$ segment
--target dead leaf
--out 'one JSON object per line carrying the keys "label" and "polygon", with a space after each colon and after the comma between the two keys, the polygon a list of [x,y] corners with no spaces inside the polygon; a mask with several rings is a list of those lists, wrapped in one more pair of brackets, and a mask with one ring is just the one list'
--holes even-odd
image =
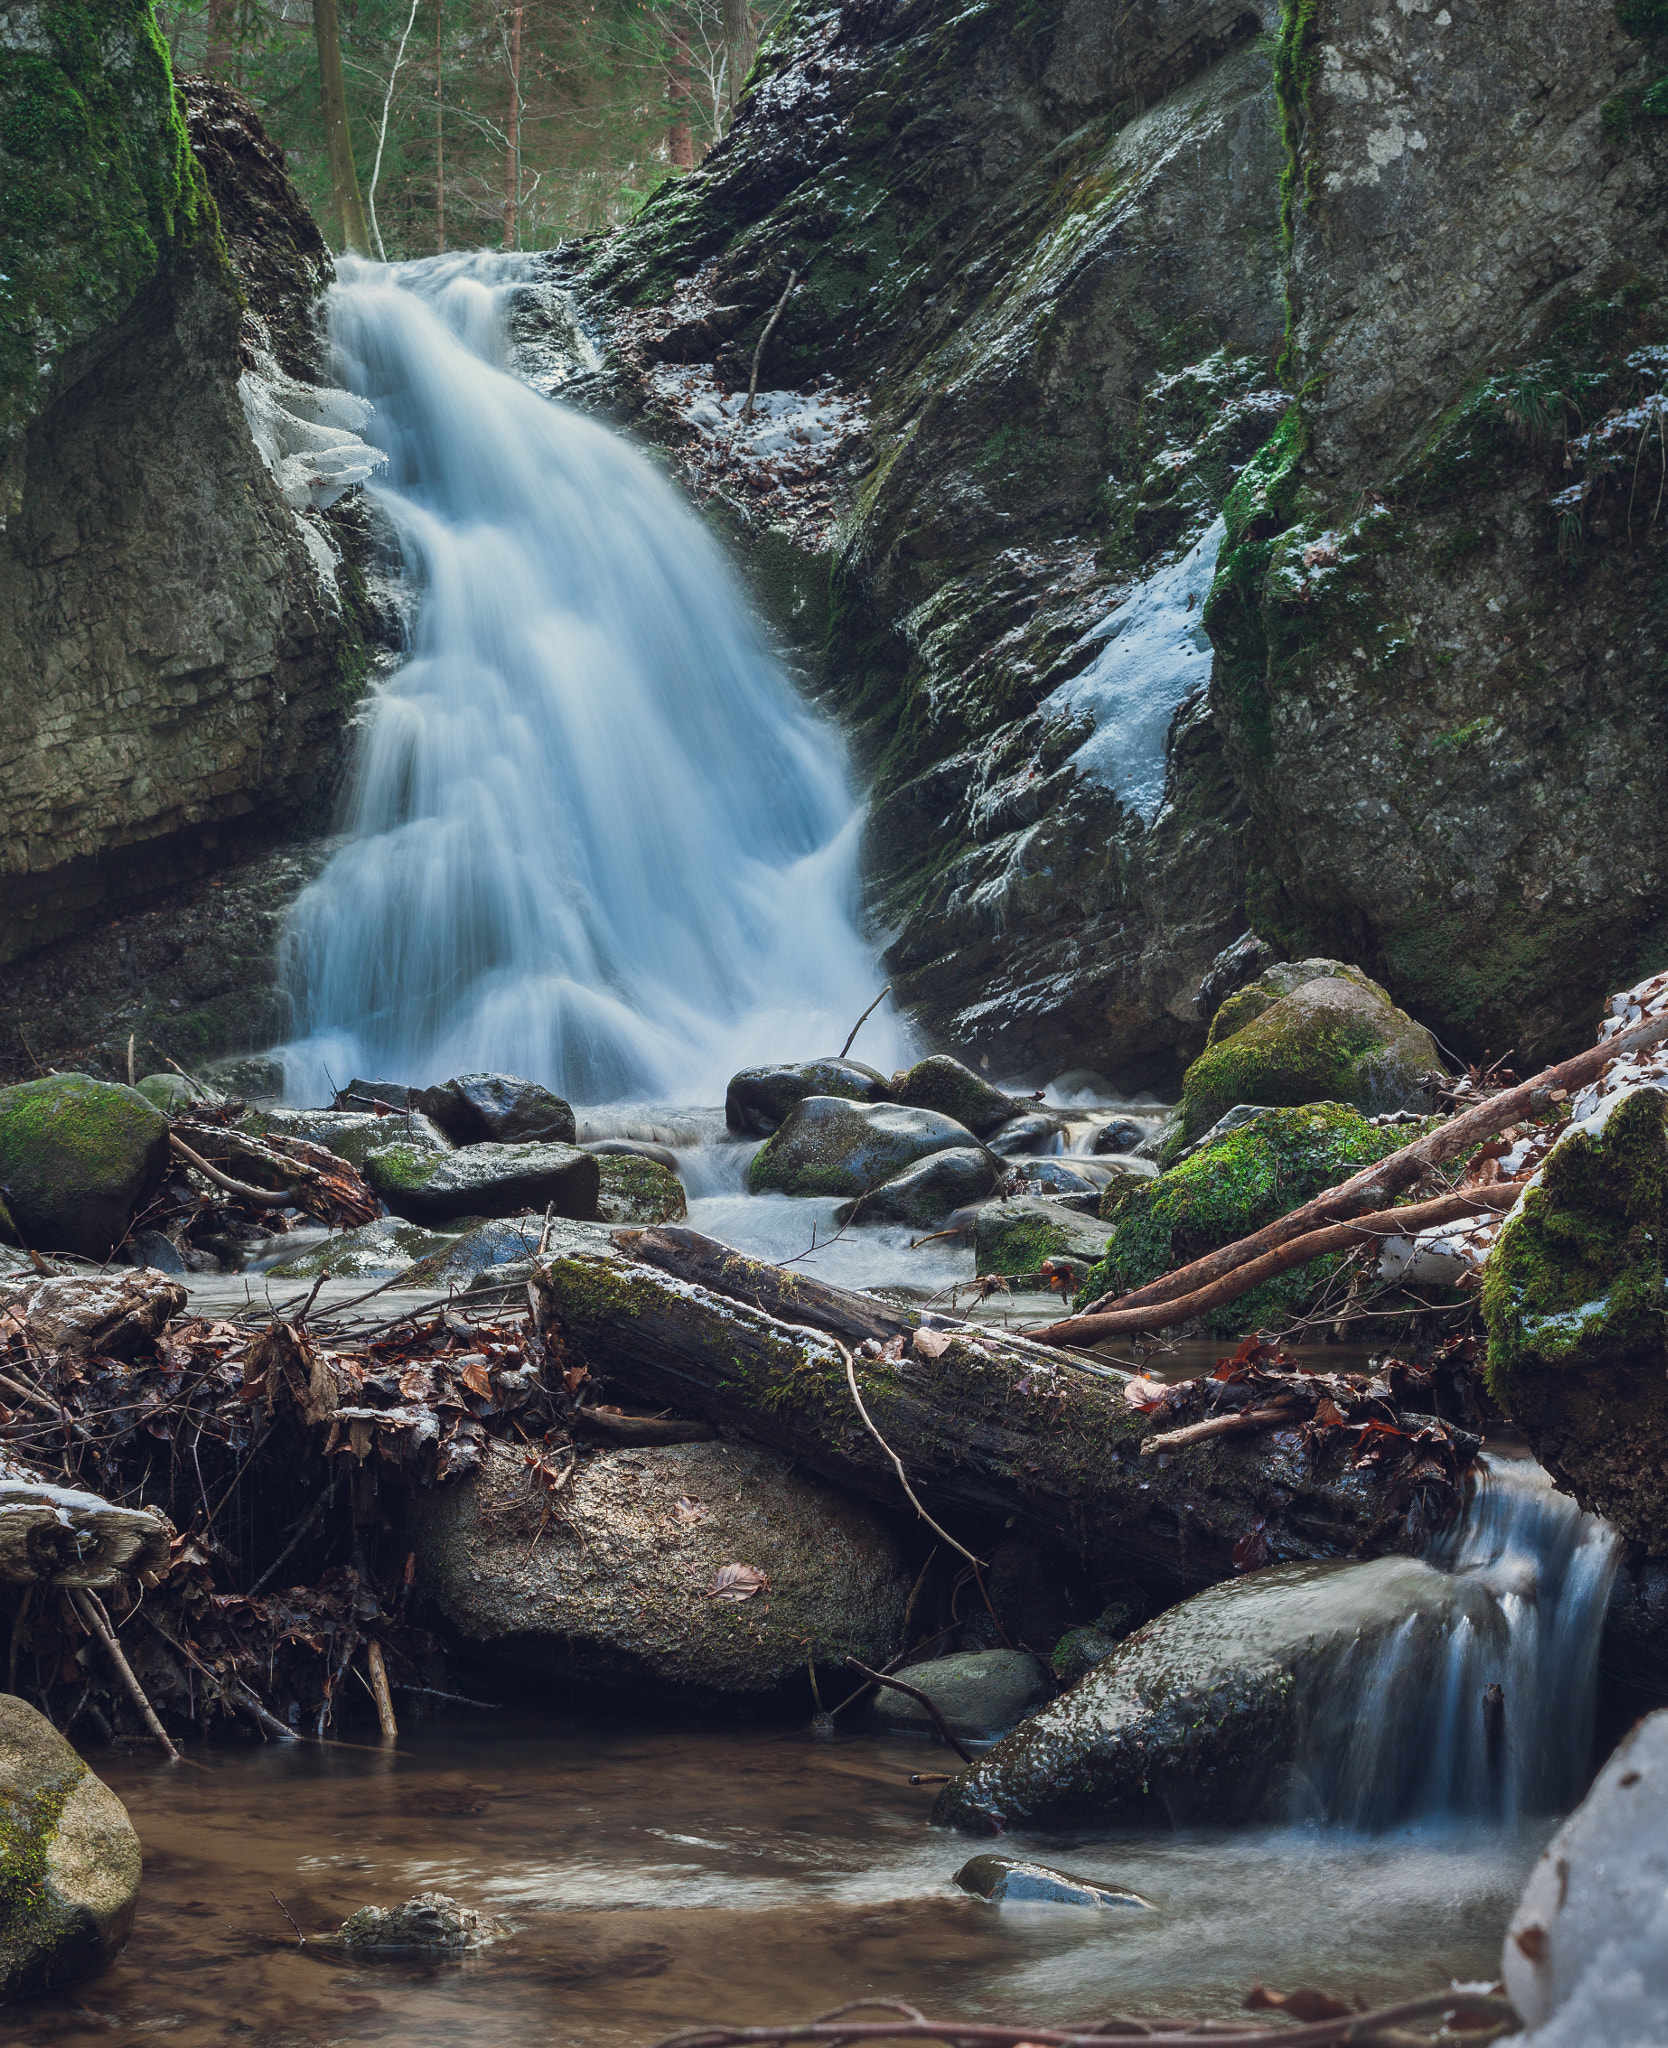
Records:
{"label": "dead leaf", "polygon": [[587,1366],[579,1365],[568,1369],[562,1375],[564,1385],[569,1394],[575,1394],[580,1386],[590,1377]]}
{"label": "dead leaf", "polygon": [[1330,1399],[1324,1398],[1317,1405],[1314,1418],[1315,1422],[1324,1427],[1340,1427],[1345,1425],[1345,1416]]}
{"label": "dead leaf", "polygon": [[1124,1396],[1130,1406],[1143,1413],[1164,1407],[1168,1400],[1170,1390],[1166,1383],[1143,1375],[1129,1381],[1124,1390]]}
{"label": "dead leaf", "polygon": [[943,1356],[948,1349],[952,1340],[949,1334],[925,1328],[915,1330],[912,1347],[920,1355],[929,1360],[935,1360]]}
{"label": "dead leaf", "polygon": [[1301,1988],[1286,1994],[1269,1991],[1259,1984],[1253,1987],[1244,2004],[1247,2010],[1279,2010],[1287,2013],[1302,2024],[1312,2024],[1327,2020],[1350,2017],[1361,2008],[1315,1988]]}
{"label": "dead leaf", "polygon": [[768,1576],[756,1567],[745,1563],[731,1563],[720,1568],[706,1591],[708,1597],[738,1604],[769,1588]]}
{"label": "dead leaf", "polygon": [[697,1522],[704,1518],[706,1511],[704,1503],[696,1498],[681,1496],[675,1504],[674,1513],[679,1521],[689,1523]]}
{"label": "dead leaf", "polygon": [[462,1367],[459,1376],[470,1392],[482,1399],[491,1398],[492,1388],[488,1367],[483,1360],[471,1360]]}
{"label": "dead leaf", "polygon": [[1235,1572],[1248,1572],[1257,1570],[1273,1562],[1273,1552],[1267,1535],[1265,1520],[1255,1520],[1232,1548],[1232,1562]]}

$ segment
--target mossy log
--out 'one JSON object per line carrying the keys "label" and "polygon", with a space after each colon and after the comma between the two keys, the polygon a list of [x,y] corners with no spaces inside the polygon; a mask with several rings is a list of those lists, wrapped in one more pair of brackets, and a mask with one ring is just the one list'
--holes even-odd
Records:
{"label": "mossy log", "polygon": [[529,1287],[536,1323],[618,1394],[735,1429],[786,1452],[834,1482],[909,1513],[894,1470],[858,1416],[835,1335],[852,1351],[864,1402],[933,1515],[975,1548],[1006,1526],[1069,1551],[1105,1580],[1136,1580],[1158,1597],[1175,1598],[1232,1575],[1234,1546],[1259,1522],[1274,1560],[1347,1556],[1363,1545],[1397,1547],[1379,1478],[1355,1469],[1345,1431],[1313,1441],[1297,1429],[1212,1441],[1153,1458],[1140,1455],[1152,1423],[1124,1398],[1131,1376],[970,1327],[923,1332],[920,1316],[742,1256],[686,1228],[615,1233],[616,1253],[563,1256],[537,1271]]}

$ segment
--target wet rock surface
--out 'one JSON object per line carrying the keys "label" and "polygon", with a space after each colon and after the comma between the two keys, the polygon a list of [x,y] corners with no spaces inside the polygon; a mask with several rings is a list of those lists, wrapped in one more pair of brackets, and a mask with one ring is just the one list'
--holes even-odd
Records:
{"label": "wet rock surface", "polygon": [[971,1858],[956,1874],[954,1882],[963,1890],[994,1904],[1058,1905],[1145,1911],[1149,1903],[1135,1894],[1100,1881],[1056,1870],[1042,1865],[993,1854]]}
{"label": "wet rock surface", "polygon": [[1025,1105],[986,1081],[958,1061],[946,1055],[934,1055],[892,1075],[891,1098],[906,1106],[935,1110],[968,1127],[977,1137],[986,1138],[996,1129],[1022,1113]]}
{"label": "wet rock surface", "polygon": [[65,1252],[103,1260],[124,1237],[136,1212],[159,1186],[169,1158],[168,1122],[150,1101],[131,1088],[72,1074],[48,1076],[0,1090],[0,1183],[18,1240],[35,1250]]}
{"label": "wet rock surface", "polygon": [[[896,1675],[927,1695],[953,1733],[984,1737],[1009,1728],[1049,1689],[1042,1668],[1028,1652],[1005,1649],[976,1652],[961,1652],[904,1666]],[[920,1702],[891,1687],[877,1687],[871,1699],[870,1713],[880,1724],[928,1733],[937,1726]]]}
{"label": "wet rock surface", "polygon": [[457,1077],[431,1088],[411,1090],[408,1107],[429,1117],[453,1144],[553,1142],[572,1145],[577,1135],[572,1107],[551,1091],[534,1082],[501,1073],[480,1073]]}
{"label": "wet rock surface", "polygon": [[888,1100],[888,1083],[878,1072],[859,1063],[841,1059],[828,1059],[743,1070],[732,1078],[726,1091],[725,1120],[728,1128],[739,1135],[768,1136],[781,1127],[797,1104],[811,1096],[836,1097],[866,1104]]}
{"label": "wet rock surface", "polygon": [[978,1211],[974,1227],[974,1246],[977,1272],[1009,1276],[1037,1273],[1048,1259],[1076,1259],[1091,1265],[1104,1256],[1111,1228],[1066,1203],[1039,1194],[1020,1196],[987,1203]]}
{"label": "wet rock surface", "polygon": [[550,1497],[530,1487],[523,1459],[512,1451],[490,1456],[477,1484],[445,1490],[418,1503],[414,1528],[418,1594],[438,1619],[478,1657],[528,1673],[627,1694],[652,1684],[657,1696],[708,1706],[775,1703],[802,1688],[808,1655],[826,1670],[852,1654],[869,1664],[893,1655],[912,1576],[883,1521],[874,1511],[793,1468],[775,1453],[739,1444],[693,1443],[588,1456],[562,1492]]}
{"label": "wet rock surface", "polygon": [[673,1169],[641,1153],[600,1153],[600,1179],[597,1214],[606,1222],[626,1224],[655,1224],[681,1221],[687,1214],[687,1198],[682,1184]]}
{"label": "wet rock surface", "polygon": [[364,1907],[349,1917],[341,1926],[333,1940],[356,1955],[422,1953],[446,1955],[482,1949],[511,1932],[502,1920],[465,1906],[443,1892],[420,1893],[392,1908]]}
{"label": "wet rock surface", "polygon": [[87,1767],[43,1715],[14,1695],[0,1693],[0,2004],[94,1977],[121,1951],[132,1929],[141,1881],[141,1844],[120,1801]]}
{"label": "wet rock surface", "polygon": [[513,1216],[551,1203],[559,1216],[596,1219],[601,1167],[595,1156],[571,1146],[556,1144],[504,1145],[486,1142],[443,1153],[396,1143],[366,1155],[364,1178],[388,1208],[411,1221],[432,1227],[465,1216]]}
{"label": "wet rock surface", "polygon": [[869,1105],[834,1097],[810,1096],[794,1105],[779,1130],[761,1147],[748,1168],[748,1188],[755,1193],[776,1192],[802,1196],[860,1197],[909,1166],[937,1152],[968,1149],[976,1143],[967,1128],[936,1112],[884,1103]]}
{"label": "wet rock surface", "polygon": [[965,1205],[983,1201],[995,1188],[1001,1168],[983,1147],[967,1146],[939,1151],[900,1170],[854,1202],[836,1211],[836,1221],[842,1224],[853,1220],[900,1223],[923,1229],[934,1228]]}

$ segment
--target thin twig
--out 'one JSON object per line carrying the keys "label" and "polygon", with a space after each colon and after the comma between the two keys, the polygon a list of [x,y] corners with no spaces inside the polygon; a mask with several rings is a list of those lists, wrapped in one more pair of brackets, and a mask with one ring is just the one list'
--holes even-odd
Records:
{"label": "thin twig", "polygon": [[846,1058],[862,1025],[892,991],[889,983],[860,1016],[842,1048],[839,1056],[842,1060]]}
{"label": "thin twig", "polygon": [[306,1944],[306,1937],[284,1903],[278,1897],[275,1891],[269,1889],[269,1894],[274,1900],[296,1934],[298,1945],[303,1948]]}
{"label": "thin twig", "polygon": [[86,1589],[69,1589],[70,1601],[102,1643],[120,1679],[150,1732],[171,1762],[180,1762],[179,1752],[163,1727],[124,1654],[96,1596]]}
{"label": "thin twig", "polygon": [[849,1654],[845,1660],[847,1666],[859,1672],[873,1684],[897,1690],[912,1698],[923,1707],[945,1741],[968,1765],[974,1761],[972,1754],[959,1741],[950,1730],[939,1709],[924,1690],[888,1674],[872,1670]]}
{"label": "thin twig", "polygon": [[787,284],[759,338],[752,362],[747,399],[740,416],[743,421],[750,422],[753,414],[759,372],[764,349],[798,281],[798,271],[790,269]]}

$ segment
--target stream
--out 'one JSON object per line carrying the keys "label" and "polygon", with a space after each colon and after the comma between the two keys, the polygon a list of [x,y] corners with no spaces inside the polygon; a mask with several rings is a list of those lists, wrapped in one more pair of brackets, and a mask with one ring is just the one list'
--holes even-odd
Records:
{"label": "stream", "polygon": [[[798,1729],[622,1727],[617,1717],[457,1714],[380,1752],[368,1747],[197,1749],[183,1769],[101,1754],[96,1765],[127,1804],[144,1843],[146,1874],[137,1927],[124,1956],[98,1980],[8,2013],[11,2040],[39,2048],[161,2037],[184,2048],[232,2042],[247,2048],[398,2042],[405,2048],[618,2042],[640,2048],[699,2020],[789,2021],[862,1995],[901,1997],[937,2013],[988,2019],[1044,2014],[1057,2025],[1125,2010],[1234,2013],[1252,1984],[1317,1983],[1378,2000],[1495,1974],[1501,1927],[1552,1822],[1434,1824],[1370,1838],[1318,1827],[1030,1842],[1016,1834],[999,1845],[1134,1888],[1158,1909],[1149,1914],[993,1906],[957,1891],[951,1876],[983,1844],[924,1826],[934,1791],[907,1785],[910,1772],[943,1769],[944,1751],[896,1735],[819,1740]],[[271,1892],[309,1933],[327,1932],[362,1903],[392,1903],[420,1889],[442,1889],[513,1922],[514,1937],[466,1961],[348,1962],[326,1948],[297,1949]]]}

